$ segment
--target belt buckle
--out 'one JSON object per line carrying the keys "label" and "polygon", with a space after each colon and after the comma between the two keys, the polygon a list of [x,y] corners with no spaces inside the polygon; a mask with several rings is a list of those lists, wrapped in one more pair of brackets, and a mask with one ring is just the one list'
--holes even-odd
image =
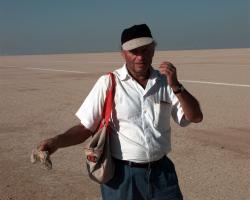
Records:
{"label": "belt buckle", "polygon": [[128,162],[128,166],[133,167],[133,162],[129,161]]}

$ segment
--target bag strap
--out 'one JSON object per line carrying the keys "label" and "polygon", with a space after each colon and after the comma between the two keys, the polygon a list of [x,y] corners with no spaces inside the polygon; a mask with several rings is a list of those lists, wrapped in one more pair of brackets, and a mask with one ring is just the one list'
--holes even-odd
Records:
{"label": "bag strap", "polygon": [[116,84],[115,79],[115,75],[111,72],[109,73],[108,73],[111,79],[112,83],[111,88],[110,86],[106,93],[106,96],[103,109],[102,115],[102,119],[104,119],[105,120],[101,120],[101,123],[99,129],[103,127],[104,125],[104,121],[106,125],[108,124],[111,116],[112,108],[114,100],[115,90],[115,86]]}

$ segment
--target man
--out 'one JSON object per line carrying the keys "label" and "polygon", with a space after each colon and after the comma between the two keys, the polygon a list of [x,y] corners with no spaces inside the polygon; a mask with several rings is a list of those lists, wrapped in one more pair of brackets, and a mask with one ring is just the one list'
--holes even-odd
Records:
{"label": "man", "polygon": [[[105,184],[101,185],[101,190],[103,199],[113,199],[117,200],[128,199],[134,199],[138,200],[143,199],[182,199],[182,195],[179,187],[174,165],[166,155],[171,149],[170,133],[171,135],[170,120],[171,116],[180,126],[185,126],[192,122],[197,123],[202,121],[203,116],[198,102],[181,84],[177,78],[176,69],[172,63],[163,61],[158,70],[154,69],[151,65],[155,50],[155,43],[150,30],[146,24],[141,24],[130,27],[122,32],[121,41],[122,49],[121,53],[126,63],[121,68],[114,71],[116,79],[116,87],[111,125],[113,131],[111,135],[111,145],[112,155],[115,161],[116,167],[114,178]],[[42,151],[47,150],[51,154],[60,148],[81,143],[85,141],[94,131],[100,122],[103,105],[107,89],[110,83],[109,76],[103,75],[97,82],[75,115],[80,119],[81,124],[73,127],[64,133],[53,138],[42,141],[39,147]]]}

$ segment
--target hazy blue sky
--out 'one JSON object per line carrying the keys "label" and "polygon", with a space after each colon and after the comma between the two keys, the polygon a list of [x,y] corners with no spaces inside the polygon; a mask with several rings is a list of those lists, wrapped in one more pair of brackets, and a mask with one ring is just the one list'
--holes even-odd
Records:
{"label": "hazy blue sky", "polygon": [[105,0],[107,1],[96,0],[0,0],[0,54],[30,54],[86,52],[119,51],[121,31],[125,28],[135,24],[146,23],[150,26],[153,35],[157,42],[159,50],[191,49],[218,48],[243,48],[250,47],[250,0],[156,0]]}

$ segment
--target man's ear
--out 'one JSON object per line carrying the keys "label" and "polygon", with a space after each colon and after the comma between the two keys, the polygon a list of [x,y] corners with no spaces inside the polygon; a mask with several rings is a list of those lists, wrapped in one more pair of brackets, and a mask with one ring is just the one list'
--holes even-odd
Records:
{"label": "man's ear", "polygon": [[125,58],[125,54],[124,50],[121,50],[121,55],[123,58],[124,60]]}
{"label": "man's ear", "polygon": [[157,45],[157,44],[154,40],[153,45],[153,55],[154,57],[156,47]]}

